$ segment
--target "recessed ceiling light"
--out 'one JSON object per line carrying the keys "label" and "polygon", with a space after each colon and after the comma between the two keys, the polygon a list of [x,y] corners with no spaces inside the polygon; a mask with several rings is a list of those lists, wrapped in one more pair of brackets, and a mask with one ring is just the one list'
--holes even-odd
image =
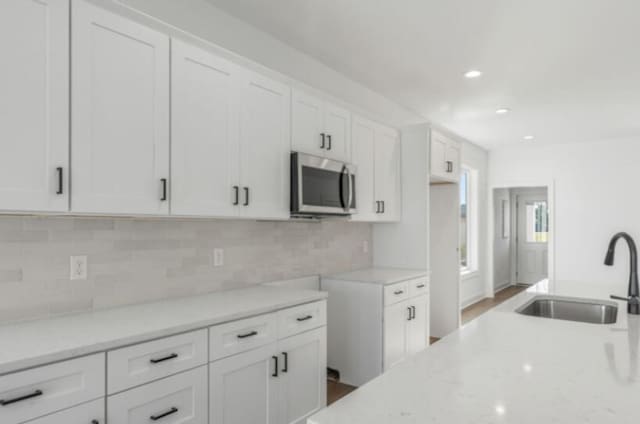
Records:
{"label": "recessed ceiling light", "polygon": [[495,111],[496,114],[505,114],[511,111],[507,108],[500,108]]}
{"label": "recessed ceiling light", "polygon": [[482,72],[477,70],[470,70],[464,73],[464,75],[465,78],[471,79],[480,77],[482,74]]}
{"label": "recessed ceiling light", "polygon": [[532,135],[527,135],[523,137],[524,140],[531,141],[529,140],[533,140],[536,138]]}

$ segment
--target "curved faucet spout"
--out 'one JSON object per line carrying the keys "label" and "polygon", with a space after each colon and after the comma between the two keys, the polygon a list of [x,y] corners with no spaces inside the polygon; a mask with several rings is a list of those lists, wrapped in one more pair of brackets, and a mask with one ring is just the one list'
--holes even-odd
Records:
{"label": "curved faucet spout", "polygon": [[626,241],[630,252],[630,273],[628,291],[628,312],[632,314],[640,315],[640,289],[638,281],[638,270],[637,247],[632,237],[627,232],[619,232],[613,236],[609,244],[604,263],[605,265],[610,266],[614,265],[615,252],[615,248],[618,240],[622,238]]}

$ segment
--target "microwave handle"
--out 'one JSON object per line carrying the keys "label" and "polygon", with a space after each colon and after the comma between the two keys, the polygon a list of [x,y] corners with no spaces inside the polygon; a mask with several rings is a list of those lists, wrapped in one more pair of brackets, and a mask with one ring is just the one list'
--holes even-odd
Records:
{"label": "microwave handle", "polygon": [[350,178],[348,169],[346,165],[343,165],[340,175],[340,197],[343,204],[342,206],[345,211],[349,209],[351,202],[349,198],[351,190],[350,187],[350,181],[348,182],[349,186],[346,197],[344,191],[344,177]]}
{"label": "microwave handle", "polygon": [[351,207],[353,200],[353,189],[352,176],[350,171],[348,167],[346,167],[347,171],[348,185],[349,191],[347,207],[346,209],[350,211]]}

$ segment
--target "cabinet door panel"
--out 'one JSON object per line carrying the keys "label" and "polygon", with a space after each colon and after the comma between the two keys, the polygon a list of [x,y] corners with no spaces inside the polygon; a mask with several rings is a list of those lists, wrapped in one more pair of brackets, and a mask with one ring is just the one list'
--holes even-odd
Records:
{"label": "cabinet door panel", "polygon": [[247,217],[269,219],[287,219],[289,215],[289,200],[290,120],[290,88],[285,85],[265,78],[259,75],[247,72],[243,82],[242,95],[243,99],[240,128],[240,142],[241,206],[240,215]]}
{"label": "cabinet door panel", "polygon": [[407,323],[407,353],[410,355],[420,352],[428,346],[429,311],[428,298],[426,294],[409,300],[409,304],[414,308],[413,319]]}
{"label": "cabinet door panel", "polygon": [[451,144],[446,147],[446,162],[451,163],[450,171],[447,171],[448,177],[456,181],[459,179],[460,173],[460,149],[457,145]]}
{"label": "cabinet door panel", "polygon": [[350,148],[351,140],[351,115],[349,111],[329,104],[325,106],[325,131],[330,139],[327,139],[327,146],[325,150],[325,156],[332,159],[347,162],[351,162],[351,152]]}
{"label": "cabinet door panel", "polygon": [[278,378],[273,376],[275,363],[273,357],[276,353],[275,343],[267,346],[230,357],[210,364],[210,424],[277,424],[279,393]]}
{"label": "cabinet door panel", "polygon": [[[68,135],[69,75],[68,68],[69,0],[3,0],[0,4],[0,50],[4,56],[0,68],[0,153],[0,210],[66,211],[68,207],[68,158],[69,140]],[[60,188],[58,179],[58,167],[62,168],[63,180]]]}
{"label": "cabinet door panel", "polygon": [[113,213],[168,214],[168,200],[163,201],[163,185],[161,179],[167,179],[169,169],[169,38],[162,34],[82,1],[77,1],[73,8],[72,56],[73,88],[72,116],[73,182],[72,210],[76,212]]}
{"label": "cabinet door panel", "polygon": [[439,133],[432,131],[431,138],[431,147],[430,152],[431,158],[430,162],[431,168],[430,173],[435,176],[444,178],[448,178],[446,162],[446,156],[447,140],[442,137]]}
{"label": "cabinet door panel", "polygon": [[384,308],[384,371],[388,370],[405,359],[407,348],[407,338],[406,329],[409,316],[409,305],[408,301],[403,301]]}
{"label": "cabinet door panel", "polygon": [[[281,367],[280,371],[282,388],[282,394],[280,422],[285,424],[302,423],[304,419],[314,412],[326,406],[326,326],[318,329],[284,339],[279,342],[278,349],[281,353]],[[286,354],[286,363],[283,355]]]}
{"label": "cabinet door panel", "polygon": [[400,219],[401,205],[400,160],[401,151],[399,141],[396,134],[382,129],[377,134],[375,148],[375,185],[376,199],[384,202],[383,207],[383,213],[379,217],[378,221],[396,221]]}
{"label": "cabinet door panel", "polygon": [[292,96],[292,133],[291,150],[319,156],[324,156],[326,151],[322,147],[322,140],[321,135],[324,131],[324,106],[321,100],[294,89]]}
{"label": "cabinet door panel", "polygon": [[177,41],[172,41],[172,156],[172,197],[171,212],[178,215],[231,216],[238,214],[238,206],[234,206],[235,194],[234,186],[238,186],[238,147],[239,139],[238,116],[239,108],[237,97],[240,88],[238,84],[238,67],[210,53]]}
{"label": "cabinet door panel", "polygon": [[375,164],[375,142],[376,128],[374,123],[360,118],[355,118],[353,122],[352,139],[352,158],[353,162],[356,166],[356,205],[358,213],[352,217],[353,220],[362,221],[376,221],[378,217],[374,183],[375,179],[374,162]]}

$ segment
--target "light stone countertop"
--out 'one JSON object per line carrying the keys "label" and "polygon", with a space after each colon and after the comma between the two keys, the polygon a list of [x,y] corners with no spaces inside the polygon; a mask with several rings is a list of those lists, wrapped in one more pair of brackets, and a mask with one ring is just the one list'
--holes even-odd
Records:
{"label": "light stone countertop", "polygon": [[358,270],[339,274],[329,275],[325,275],[321,278],[328,279],[351,281],[383,285],[388,285],[416,278],[424,277],[428,275],[428,270],[412,269],[390,268],[368,268],[366,269]]}
{"label": "light stone countertop", "polygon": [[618,302],[617,323],[610,325],[589,324],[520,315],[513,311],[539,294],[608,300],[609,294],[626,294],[626,281],[614,285],[543,281],[462,327],[419,354],[407,360],[310,418],[310,424],[426,424],[431,423],[454,424],[477,424],[500,423],[529,424],[549,423],[568,424],[587,423],[602,424],[635,423],[639,420],[640,384],[639,364],[640,316],[628,316],[625,302]]}
{"label": "light stone countertop", "polygon": [[122,307],[0,326],[0,374],[93,353],[248,317],[271,312],[297,305],[325,299],[328,294],[319,291],[259,286],[249,288],[217,292],[204,295]]}

